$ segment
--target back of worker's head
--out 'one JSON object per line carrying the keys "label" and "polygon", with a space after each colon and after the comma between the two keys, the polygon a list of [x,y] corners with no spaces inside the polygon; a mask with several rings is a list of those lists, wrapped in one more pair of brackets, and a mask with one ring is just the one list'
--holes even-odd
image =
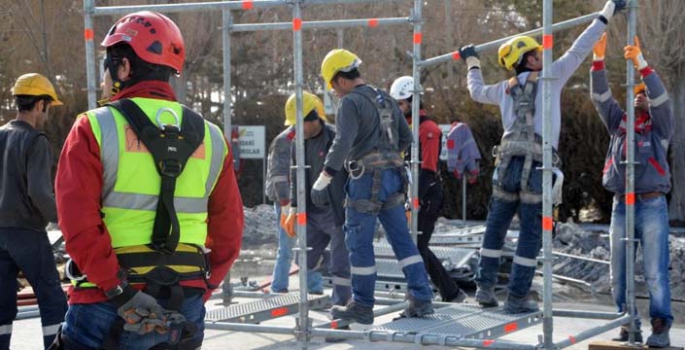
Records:
{"label": "back of worker's head", "polygon": [[43,75],[36,73],[29,73],[23,75],[18,78],[11,90],[12,95],[14,96],[16,105],[19,112],[25,112],[33,110],[39,101],[44,101],[42,113],[46,111],[48,106],[59,106],[63,103],[58,99],[54,88],[50,81]]}
{"label": "back of worker's head", "polygon": [[124,58],[130,63],[129,85],[140,81],[149,80],[168,81],[172,74],[181,74],[185,58],[185,50],[183,38],[179,29],[174,22],[167,17],[159,13],[146,11],[141,11],[124,16],[113,25],[102,42],[102,46],[108,49],[104,68],[109,70],[111,76],[116,84],[117,78],[117,69],[122,63]]}
{"label": "back of worker's head", "polygon": [[537,54],[542,51],[541,45],[534,39],[528,36],[517,36],[508,40],[499,47],[498,54],[498,61],[499,65],[510,71],[515,70],[517,74],[519,74],[525,71],[535,71],[541,69],[541,59]]}

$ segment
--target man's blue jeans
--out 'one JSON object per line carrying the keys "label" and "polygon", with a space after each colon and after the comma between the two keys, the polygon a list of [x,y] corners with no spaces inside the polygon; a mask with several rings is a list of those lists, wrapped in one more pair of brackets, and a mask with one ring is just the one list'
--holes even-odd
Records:
{"label": "man's blue jeans", "polygon": [[[120,318],[115,305],[111,301],[91,304],[80,304],[70,305],[62,331],[62,335],[68,345],[74,344],[73,348],[90,348],[95,349],[100,348],[107,339],[113,324]],[[119,349],[134,350],[146,350],[158,344],[168,343],[170,339],[170,332],[163,334],[153,332],[142,335],[132,332],[123,331],[119,340]],[[198,344],[202,343],[204,335],[204,326],[205,308],[201,295],[185,298],[181,312],[187,321],[195,324],[198,329],[192,340]],[[166,300],[158,300],[161,306],[165,308]]]}
{"label": "man's blue jeans", "polygon": [[[377,214],[361,212],[350,206],[349,202],[366,199],[371,199],[373,180],[373,172],[368,172],[357,179],[349,178],[346,188],[348,204],[346,208],[346,221],[344,227],[347,247],[350,253],[353,299],[359,305],[370,307],[374,305],[374,294],[376,277],[375,258],[373,247],[373,239],[378,218],[386,232],[386,237],[391,246],[407,280],[408,290],[413,299],[421,301],[430,301],[434,297],[428,282],[426,270],[417,248],[411,238],[403,205],[398,205],[383,209]],[[401,172],[395,169],[387,169],[382,171],[382,180],[378,195],[378,200],[383,203],[396,194],[403,192],[403,182]]]}
{"label": "man's blue jeans", "polygon": [[[272,279],[271,290],[274,292],[285,292],[289,286],[289,274],[294,254],[292,249],[295,244],[296,239],[289,237],[280,225],[281,206],[276,202],[274,205],[278,238],[278,249]],[[323,279],[320,272],[310,271],[307,276],[309,292],[323,292]]]}
{"label": "man's blue jeans", "polygon": [[43,341],[46,348],[52,343],[67,310],[67,300],[61,287],[60,278],[55,263],[52,248],[46,232],[37,232],[32,230],[16,228],[1,228],[0,233],[0,349],[9,349],[12,323],[17,314],[17,274],[21,270],[33,288],[38,302],[43,330]]}
{"label": "man's blue jeans", "polygon": [[[492,195],[486,222],[486,230],[482,246],[478,272],[476,281],[481,288],[490,288],[496,285],[502,250],[508,229],[515,214],[518,213],[520,221],[520,231],[510,279],[508,289],[511,296],[518,298],[524,298],[528,296],[536,266],[536,258],[541,246],[542,220],[542,203],[527,203],[519,199],[513,200]],[[493,187],[498,186],[507,193],[517,196],[521,193],[521,177],[524,165],[524,157],[513,157],[510,162],[502,178],[498,176],[500,169],[496,169],[493,178]],[[542,171],[536,169],[542,164],[533,161],[526,190],[529,193],[538,195],[542,193]]]}
{"label": "man's blue jeans", "polygon": [[[637,199],[635,203],[635,238],[642,247],[644,274],[645,280],[649,290],[650,298],[649,314],[651,318],[663,318],[670,327],[673,321],[671,310],[671,298],[669,282],[669,226],[668,207],[665,195],[660,197],[643,200]],[[626,303],[626,242],[622,239],[626,238],[625,219],[625,200],[614,198],[610,231],[611,239],[611,271],[612,293],[619,312],[624,312]],[[641,325],[638,319],[637,326]]]}

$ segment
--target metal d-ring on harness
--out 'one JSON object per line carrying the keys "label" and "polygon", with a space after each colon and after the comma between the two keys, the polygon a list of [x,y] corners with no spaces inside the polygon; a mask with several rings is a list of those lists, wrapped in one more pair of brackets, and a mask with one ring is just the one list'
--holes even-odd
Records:
{"label": "metal d-ring on harness", "polygon": [[[532,169],[533,161],[543,163],[542,138],[535,133],[534,115],[535,111],[535,102],[537,87],[538,72],[531,72],[523,85],[520,84],[516,76],[509,80],[509,92],[514,101],[513,107],[516,117],[513,124],[513,131],[502,138],[502,144],[493,149],[493,153],[497,158],[498,162],[497,166],[499,183],[494,184],[493,195],[508,201],[515,201],[519,195],[506,192],[501,187],[501,182],[504,178],[509,164],[513,157],[521,156],[525,157],[520,184],[520,201],[527,203],[540,203],[542,199],[540,194],[531,193],[528,189],[528,182]],[[556,166],[561,162],[555,150],[553,156],[553,164]]]}
{"label": "metal d-ring on harness", "polygon": [[[376,107],[379,120],[379,130],[376,144],[373,151],[356,160],[351,160],[345,163],[345,167],[353,180],[358,180],[368,172],[373,172],[373,178],[370,198],[351,201],[348,197],[347,205],[361,212],[373,214],[377,214],[383,209],[391,208],[398,205],[404,205],[406,189],[408,181],[403,168],[404,163],[397,149],[397,141],[393,131],[394,113],[393,106],[378,89],[373,88],[375,94],[371,95],[365,92],[357,91],[352,92],[364,97]],[[382,187],[382,174],[384,170],[395,168],[401,173],[404,188],[402,192],[394,195],[382,203],[379,199],[380,191]]]}

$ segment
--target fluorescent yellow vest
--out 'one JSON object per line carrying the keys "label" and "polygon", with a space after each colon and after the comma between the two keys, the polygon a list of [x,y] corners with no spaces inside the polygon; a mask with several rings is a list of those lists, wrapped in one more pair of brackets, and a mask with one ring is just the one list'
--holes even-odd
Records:
{"label": "fluorescent yellow vest", "polygon": [[[104,214],[104,221],[117,254],[127,252],[126,247],[135,250],[151,242],[161,180],[151,154],[135,134],[126,119],[115,108],[103,107],[87,113],[93,133],[100,147],[103,175],[102,210]],[[205,121],[205,133],[203,142],[188,161],[182,173],[177,179],[174,197],[174,202],[180,225],[180,244],[189,244],[203,247],[207,236],[208,200],[223,167],[223,161],[228,152],[228,148],[219,128]],[[180,126],[182,119],[182,109],[180,104],[164,100],[141,98],[133,98],[133,100],[156,125],[158,119],[165,123],[176,124],[175,113]]]}

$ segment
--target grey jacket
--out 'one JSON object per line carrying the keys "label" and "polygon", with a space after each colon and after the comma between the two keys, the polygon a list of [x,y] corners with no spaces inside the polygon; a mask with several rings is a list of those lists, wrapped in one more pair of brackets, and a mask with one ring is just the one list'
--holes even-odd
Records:
{"label": "grey jacket", "polygon": [[[551,87],[552,108],[551,112],[552,146],[557,150],[561,124],[561,92],[565,84],[591,51],[594,45],[607,27],[601,20],[595,20],[577,38],[569,50],[552,64],[550,70],[555,79],[550,82]],[[514,101],[509,94],[509,81],[505,80],[493,85],[484,85],[481,69],[470,69],[467,76],[468,87],[472,99],[481,103],[499,105],[505,136],[513,131],[514,122],[517,117],[514,111]],[[542,104],[542,85],[540,80],[537,89],[535,103],[535,112],[534,121],[536,134],[542,135],[542,115],[543,111]],[[517,76],[519,83],[524,84],[531,72],[523,72]]]}
{"label": "grey jacket", "polygon": [[2,156],[0,166],[0,227],[11,227],[29,229],[44,232],[48,222],[57,222],[57,216],[55,200],[51,176],[51,170],[53,159],[48,138],[44,133],[40,132],[24,121],[14,120],[0,128],[0,152]]}
{"label": "grey jacket", "polygon": [[[328,152],[331,147],[336,135],[334,127],[329,125],[322,122],[323,126],[322,132],[318,136],[304,140],[305,154],[305,163],[309,167],[305,169],[306,176],[305,181],[305,194],[307,201],[307,212],[325,211],[332,210],[335,218],[335,226],[342,226],[345,220],[344,207],[344,187],[347,180],[347,172],[343,169],[335,174],[331,182],[326,189],[329,196],[329,205],[325,207],[321,208],[314,206],[311,200],[311,190],[319,175],[324,168],[324,163]],[[290,199],[292,207],[297,207],[297,178],[295,169],[291,169],[291,190]],[[291,150],[292,160],[292,164],[296,165],[296,144],[293,142]]]}
{"label": "grey jacket", "polygon": [[[651,130],[635,134],[635,184],[634,189],[636,194],[651,192],[669,193],[671,186],[671,176],[667,156],[669,144],[674,128],[674,119],[671,106],[670,99],[660,78],[651,68],[647,67],[641,71],[643,81],[646,85],[650,106],[649,112],[651,124]],[[608,190],[618,194],[625,194],[625,166],[622,162],[626,159],[625,149],[626,145],[626,115],[624,111],[613,97],[608,83],[606,71],[602,65],[591,70],[591,97],[596,108],[611,137],[603,172],[603,184]]]}
{"label": "grey jacket", "polygon": [[452,172],[456,171],[459,176],[467,172],[473,174],[479,174],[479,166],[478,162],[482,157],[468,125],[464,123],[454,123],[449,132],[447,138],[447,145],[448,161],[447,159],[448,170]]}
{"label": "grey jacket", "polygon": [[[376,105],[361,93],[376,93],[373,87],[366,85],[359,85],[350,93],[344,96],[337,111],[335,127],[336,137],[326,158],[325,165],[326,172],[332,175],[343,168],[345,162],[357,160],[373,151],[379,141],[380,129],[380,118]],[[393,125],[393,134],[397,136],[396,141],[399,152],[405,151],[410,145],[412,141],[411,131],[395,100],[390,97],[386,92],[381,91],[384,101],[393,105],[394,112]]]}
{"label": "grey jacket", "polygon": [[290,126],[274,138],[269,148],[268,159],[268,164],[265,188],[265,194],[271,201],[278,202],[282,205],[288,204],[289,200],[289,180],[291,155],[290,157],[291,145],[295,137],[295,128]]}

